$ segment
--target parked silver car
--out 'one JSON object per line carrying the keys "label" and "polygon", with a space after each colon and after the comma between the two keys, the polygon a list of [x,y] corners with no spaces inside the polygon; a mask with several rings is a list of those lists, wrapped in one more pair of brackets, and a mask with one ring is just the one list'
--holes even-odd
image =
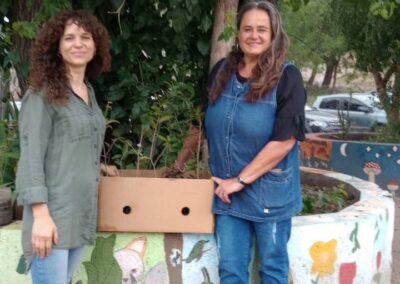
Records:
{"label": "parked silver car", "polygon": [[317,97],[313,105],[316,108],[337,115],[340,113],[343,117],[347,117],[351,124],[364,129],[371,130],[376,125],[383,125],[387,124],[387,116],[381,105],[376,93],[371,92],[369,93],[349,93],[326,95],[322,95]]}
{"label": "parked silver car", "polygon": [[337,132],[342,130],[340,121],[336,115],[316,109],[306,104],[305,109],[305,127],[306,133],[329,132]]}

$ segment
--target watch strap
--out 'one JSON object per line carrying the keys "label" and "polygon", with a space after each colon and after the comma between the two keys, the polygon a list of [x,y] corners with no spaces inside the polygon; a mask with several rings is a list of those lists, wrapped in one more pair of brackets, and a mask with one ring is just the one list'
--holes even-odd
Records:
{"label": "watch strap", "polygon": [[237,176],[237,181],[241,184],[245,186],[249,186],[251,184],[246,182],[239,176]]}

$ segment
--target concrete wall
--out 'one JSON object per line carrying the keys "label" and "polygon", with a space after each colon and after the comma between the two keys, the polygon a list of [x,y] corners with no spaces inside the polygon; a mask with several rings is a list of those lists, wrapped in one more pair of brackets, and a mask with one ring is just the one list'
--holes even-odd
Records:
{"label": "concrete wall", "polygon": [[293,234],[289,246],[291,266],[294,283],[330,283],[348,284],[353,283],[390,283],[392,259],[391,255],[394,227],[394,203],[390,194],[382,190],[375,184],[342,174],[314,169],[315,172],[321,172],[324,176],[340,180],[349,186],[361,190],[360,201],[337,213],[295,217],[293,224]]}
{"label": "concrete wall", "polygon": [[[360,201],[338,213],[294,217],[292,235],[289,245],[291,268],[292,283],[337,283],[341,284],[358,283],[374,283],[389,284],[391,272],[391,251],[394,227],[394,204],[390,195],[372,183],[341,174],[310,169],[305,170],[316,174],[320,177],[340,180],[349,186],[360,191]],[[140,283],[174,283],[201,284],[219,283],[217,272],[217,253],[214,236],[209,234],[157,234],[133,233],[103,234],[99,233],[96,246],[89,249],[82,264],[76,274],[73,283],[121,283],[121,269],[128,279],[135,277]],[[30,283],[29,277],[16,271],[23,270],[23,262],[19,263],[21,254],[20,243],[20,222],[15,222],[0,229],[0,284],[19,284]],[[259,282],[253,273],[255,283]],[[98,282],[103,279],[109,282]],[[98,257],[100,251],[102,256]]]}

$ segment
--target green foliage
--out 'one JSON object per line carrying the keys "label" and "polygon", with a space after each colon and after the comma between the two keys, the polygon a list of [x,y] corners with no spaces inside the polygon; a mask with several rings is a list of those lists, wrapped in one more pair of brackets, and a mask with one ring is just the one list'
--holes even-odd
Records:
{"label": "green foliage", "polygon": [[17,124],[15,120],[5,120],[0,122],[0,187],[7,186],[13,187],[18,159],[19,157],[19,150]]}
{"label": "green foliage", "polygon": [[[135,140],[130,137],[115,136],[112,140],[111,145],[107,145],[112,154],[112,160],[116,162],[120,168],[155,168],[161,166],[166,166],[172,163],[182,147],[182,142],[186,136],[189,125],[193,121],[201,121],[202,114],[199,109],[195,109],[193,104],[194,96],[194,86],[180,82],[169,82],[162,92],[151,97],[152,102],[150,110],[146,116],[142,118],[140,127],[129,126],[132,134],[135,131],[140,131],[139,139]],[[132,120],[127,122],[132,124]]]}
{"label": "green foliage", "polygon": [[288,6],[284,6],[283,19],[286,31],[290,37],[291,43],[289,50],[289,58],[294,61],[300,66],[305,66],[310,67],[317,66],[324,63],[328,58],[339,58],[345,52],[347,47],[343,36],[339,27],[340,23],[335,20],[335,15],[332,10],[330,4],[331,1],[321,0],[310,0],[307,6],[301,6],[295,13]]}
{"label": "green foliage", "polygon": [[[33,15],[32,21],[19,21],[8,23],[2,23],[2,35],[0,59],[5,67],[20,66],[20,55],[12,49],[11,35],[15,32],[26,38],[33,38],[37,28],[45,19],[61,10],[69,8],[90,10],[106,25],[112,39],[112,48],[113,64],[111,72],[101,77],[94,83],[99,102],[109,122],[106,143],[105,160],[113,162],[125,167],[154,167],[174,160],[191,120],[197,119],[199,112],[193,110],[193,106],[203,91],[208,71],[214,2],[210,0],[203,1],[193,0],[148,0],[125,1],[87,0],[80,1],[74,0],[53,1],[45,0],[39,12]],[[11,2],[7,1],[7,6],[2,3],[0,7],[10,13]],[[20,74],[27,76],[28,67],[18,70]]]}
{"label": "green foliage", "polygon": [[14,188],[14,184],[15,176],[19,154],[18,122],[18,109],[9,92],[6,92],[8,86],[8,80],[5,76],[4,70],[0,69],[0,93],[4,96],[0,101],[1,106],[0,107],[0,188],[6,186]]}
{"label": "green foliage", "polygon": [[0,2],[0,16],[6,15],[8,12],[11,6],[11,0],[4,0]]}
{"label": "green foliage", "polygon": [[341,210],[350,203],[352,202],[352,198],[348,195],[344,183],[339,185],[330,187],[326,186],[319,186],[303,185],[303,210],[300,215],[306,215],[324,213],[336,212]]}
{"label": "green foliage", "polygon": [[364,71],[369,71],[372,66],[382,72],[394,59],[398,60],[400,57],[400,52],[398,51],[400,36],[400,31],[396,28],[400,22],[400,9],[394,9],[395,15],[388,20],[369,14],[369,9],[368,5],[362,5],[357,2],[353,3],[347,0],[332,1],[332,7],[338,17],[338,21],[342,23],[340,27],[350,48],[356,53],[357,59],[357,67]]}
{"label": "green foliage", "polygon": [[302,6],[306,6],[310,0],[283,0],[284,4],[289,7],[295,12],[299,10]]}
{"label": "green foliage", "polygon": [[[400,130],[400,88],[396,87],[396,82],[400,81],[400,72],[394,72],[399,68],[400,56],[400,30],[397,28],[400,24],[400,8],[397,4],[392,16],[388,20],[370,13],[370,6],[368,1],[361,3],[356,1],[344,0],[332,1],[332,7],[336,14],[341,25],[340,27],[345,37],[349,48],[356,57],[356,67],[361,70],[373,73],[380,100],[388,116],[388,123],[390,127]],[[393,92],[390,98],[387,92],[390,77],[392,77],[393,71],[395,75]]]}
{"label": "green foliage", "polygon": [[95,246],[91,255],[91,260],[83,263],[87,273],[88,279],[88,284],[103,284],[122,283],[122,272],[116,260],[113,255],[113,252],[115,244],[116,235],[113,234],[107,237],[97,237]]}
{"label": "green foliage", "polygon": [[375,129],[376,135],[371,136],[368,140],[372,142],[385,143],[394,143],[398,144],[400,140],[400,133],[399,129],[389,126],[388,127],[376,126]]}
{"label": "green foliage", "polygon": [[223,32],[219,35],[218,40],[223,40],[227,42],[228,41],[237,34],[236,13],[229,13],[231,14],[227,14],[227,17],[226,22],[227,20],[227,25]]}
{"label": "green foliage", "polygon": [[[39,11],[31,18],[33,19],[20,20],[9,23],[4,22],[4,19],[0,19],[0,31],[2,31],[0,46],[0,59],[4,68],[8,68],[12,66],[16,66],[20,64],[26,69],[27,63],[23,62],[20,62],[19,55],[13,50],[12,46],[11,38],[13,35],[17,35],[23,38],[33,40],[40,24],[51,16],[63,10],[72,8],[69,0],[54,1],[50,0],[44,0]],[[11,15],[11,1],[2,1],[0,5],[0,13],[6,15]],[[26,77],[28,73],[27,70],[23,72]],[[29,3],[27,3],[27,9],[29,9]]]}
{"label": "green foliage", "polygon": [[378,1],[376,2],[371,2],[369,8],[370,11],[373,15],[378,16],[378,15],[387,20],[388,19],[393,15],[394,11],[399,3],[394,1]]}
{"label": "green foliage", "polygon": [[[348,3],[367,6],[368,10],[372,15],[379,16],[385,19],[388,19],[393,16],[395,10],[400,3],[400,1],[396,0],[343,0]],[[295,12],[299,10],[302,7],[307,5],[311,0],[283,0],[284,4]]]}
{"label": "green foliage", "polygon": [[13,31],[19,34],[20,36],[31,39],[34,39],[36,32],[37,26],[35,23],[28,21],[19,21],[13,23],[12,26]]}
{"label": "green foliage", "polygon": [[349,110],[339,109],[338,108],[337,113],[340,125],[341,132],[340,133],[341,139],[346,140],[350,131],[351,123],[349,116]]}
{"label": "green foliage", "polygon": [[177,0],[147,1],[143,0],[120,2],[114,5],[106,1],[87,0],[83,2],[73,2],[73,8],[90,7],[106,26],[112,38],[113,64],[111,73],[104,76],[94,84],[102,108],[107,109],[106,118],[119,123],[111,123],[107,136],[107,161],[111,157],[114,163],[127,168],[152,168],[175,160],[178,149],[189,125],[194,116],[193,105],[203,91],[207,75],[209,59],[213,1]]}

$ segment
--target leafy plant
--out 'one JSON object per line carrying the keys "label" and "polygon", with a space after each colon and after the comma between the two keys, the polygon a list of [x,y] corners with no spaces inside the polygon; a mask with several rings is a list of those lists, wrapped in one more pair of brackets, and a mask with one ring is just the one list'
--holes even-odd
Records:
{"label": "leafy plant", "polygon": [[303,185],[303,210],[300,215],[303,215],[336,212],[342,210],[346,206],[352,203],[354,198],[347,193],[344,183],[337,186],[330,187],[326,186],[321,186]]}
{"label": "leafy plant", "polygon": [[0,187],[7,186],[13,187],[15,178],[17,163],[19,156],[18,134],[16,121],[0,121]]}
{"label": "leafy plant", "polygon": [[382,143],[399,143],[400,139],[400,129],[393,127],[388,126],[384,127],[380,126],[376,126],[375,129],[376,135],[371,135],[373,136],[368,137],[368,141]]}
{"label": "leafy plant", "polygon": [[18,121],[17,123],[18,115],[18,109],[9,92],[6,92],[8,86],[8,82],[6,78],[5,73],[1,68],[0,70],[0,93],[6,94],[0,102],[1,107],[0,110],[0,187],[14,187],[14,182],[19,155]]}
{"label": "leafy plant", "polygon": [[113,65],[112,72],[94,83],[100,106],[107,110],[106,117],[111,122],[107,133],[104,159],[115,163],[122,168],[154,168],[167,165],[175,160],[191,121],[196,116],[193,107],[203,91],[208,71],[212,22],[213,1],[178,0],[144,1],[120,1],[115,5],[101,1],[88,0],[81,2],[73,2],[73,8],[87,8],[95,13],[107,27],[112,38]]}
{"label": "leafy plant", "polygon": [[[135,127],[141,131],[139,136],[136,140],[134,135],[128,138],[124,137],[116,137],[106,144],[106,155],[111,153],[111,160],[121,168],[149,168],[153,169],[171,164],[175,159],[181,148],[191,122],[195,120],[201,125],[202,118],[201,110],[194,108],[194,98],[195,94],[193,84],[180,82],[167,82],[164,90],[151,96],[152,104],[149,111],[141,120],[141,124]],[[133,124],[131,133],[133,134]],[[108,115],[109,111],[105,113]]]}
{"label": "leafy plant", "polygon": [[351,121],[349,117],[349,109],[350,103],[352,99],[352,93],[350,93],[350,97],[346,108],[342,107],[339,106],[337,110],[339,122],[341,127],[341,137],[342,139],[346,139],[349,133],[351,125]]}
{"label": "leafy plant", "polygon": [[[398,6],[400,4],[398,0],[343,0],[349,3],[353,3],[357,4],[361,3],[367,6],[370,14],[381,17],[386,20],[393,16],[394,11]],[[311,0],[281,0],[294,11],[299,10],[302,6],[306,6]]]}
{"label": "leafy plant", "polygon": [[[214,1],[182,0],[148,0],[127,1],[85,0],[81,1],[71,0],[64,0],[57,2],[47,0],[42,3],[40,11],[32,11],[32,23],[17,21],[15,17],[11,17],[12,11],[10,1],[0,7],[9,16],[10,22],[0,19],[0,46],[0,60],[4,66],[18,65],[22,54],[13,51],[25,52],[14,47],[13,35],[17,34],[25,39],[31,38],[38,26],[51,15],[63,8],[84,9],[93,12],[107,28],[112,40],[112,53],[113,61],[112,71],[93,82],[100,107],[107,112],[108,126],[106,141],[105,161],[113,161],[126,168],[154,168],[173,161],[190,121],[186,126],[182,125],[188,121],[187,114],[194,115],[193,110],[189,110],[181,102],[193,104],[202,92],[207,77],[210,49]],[[181,84],[189,88],[186,92],[187,99],[168,103],[165,95]],[[19,77],[28,74],[20,68],[18,72]],[[171,117],[162,105],[168,105]]]}
{"label": "leafy plant", "polygon": [[230,41],[229,40],[230,38],[237,35],[236,18],[236,14],[230,13],[228,15],[227,13],[226,19],[227,25],[223,32],[219,35],[218,40]]}
{"label": "leafy plant", "polygon": [[[352,54],[356,59],[356,68],[363,71],[368,72],[373,76],[375,83],[378,97],[387,115],[388,121],[389,128],[400,130],[400,79],[399,62],[400,56],[399,47],[400,31],[393,27],[398,26],[400,17],[400,6],[395,4],[395,0],[377,1],[373,1],[338,0],[332,2],[332,8],[334,9],[337,20],[341,23],[340,28],[343,35]],[[383,14],[392,15],[388,18],[382,16],[382,12],[376,12],[375,8],[382,8]],[[391,96],[388,91],[392,79],[393,85]],[[372,15],[370,9],[373,8]],[[380,3],[372,4],[379,1]]]}

